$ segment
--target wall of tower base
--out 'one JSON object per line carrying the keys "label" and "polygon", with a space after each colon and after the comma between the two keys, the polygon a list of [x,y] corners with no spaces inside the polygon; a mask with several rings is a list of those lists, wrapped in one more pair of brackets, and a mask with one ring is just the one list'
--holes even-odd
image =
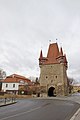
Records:
{"label": "wall of tower base", "polygon": [[[48,92],[49,88],[54,89],[54,94],[56,94],[56,96],[67,96],[69,94],[68,85],[68,81],[67,76],[66,69],[64,65],[65,64],[52,64],[50,65],[43,65],[40,67],[41,71],[39,81],[40,81],[40,85],[42,89],[41,90],[42,92],[40,93],[44,93],[48,94]],[[52,96],[50,92],[51,90],[49,92],[50,96]]]}
{"label": "wall of tower base", "polygon": [[[55,90],[53,92],[53,97],[60,96],[68,96],[69,94],[68,89],[67,87],[66,91],[64,87],[62,90],[59,91],[56,87]],[[48,90],[47,86],[41,86],[40,98],[41,97],[49,97],[48,92],[49,88]],[[63,87],[63,86],[62,85],[62,87]],[[50,97],[51,97],[51,96],[50,95]]]}
{"label": "wall of tower base", "polygon": [[39,77],[40,84],[41,88],[42,86],[41,93],[42,95],[43,93],[46,94],[46,95],[51,97],[52,96],[67,96],[69,92],[68,88],[68,84],[67,69],[67,60],[65,55],[63,55],[63,51],[61,47],[60,51],[59,48],[57,44],[58,43],[52,43],[54,44],[50,44],[49,47],[47,57],[43,57],[42,50],[41,52],[39,60],[40,72],[40,79]]}

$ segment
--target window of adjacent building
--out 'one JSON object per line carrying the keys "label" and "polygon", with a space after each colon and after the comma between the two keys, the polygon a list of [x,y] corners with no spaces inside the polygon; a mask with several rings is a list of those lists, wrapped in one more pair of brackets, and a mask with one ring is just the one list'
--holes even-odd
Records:
{"label": "window of adjacent building", "polygon": [[13,89],[15,86],[15,84],[13,84]]}
{"label": "window of adjacent building", "polygon": [[6,84],[6,89],[8,86],[8,84]]}

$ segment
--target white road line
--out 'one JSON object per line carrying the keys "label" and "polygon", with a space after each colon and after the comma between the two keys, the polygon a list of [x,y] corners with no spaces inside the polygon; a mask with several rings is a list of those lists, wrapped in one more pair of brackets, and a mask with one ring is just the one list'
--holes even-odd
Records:
{"label": "white road line", "polygon": [[15,117],[21,115],[25,114],[25,113],[29,113],[36,110],[41,108],[41,106],[36,108],[35,108],[28,111],[23,112],[23,113],[19,113],[14,115],[3,118],[0,119],[0,120],[4,120]]}

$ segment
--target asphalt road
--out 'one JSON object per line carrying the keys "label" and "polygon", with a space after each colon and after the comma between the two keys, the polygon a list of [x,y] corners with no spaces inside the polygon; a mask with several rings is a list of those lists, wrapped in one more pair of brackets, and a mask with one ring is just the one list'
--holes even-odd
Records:
{"label": "asphalt road", "polygon": [[80,107],[79,104],[75,103],[76,102],[66,101],[61,100],[47,99],[25,99],[23,100],[17,100],[19,101],[15,104],[3,107],[0,108],[0,120],[70,120],[70,119],[79,107]]}

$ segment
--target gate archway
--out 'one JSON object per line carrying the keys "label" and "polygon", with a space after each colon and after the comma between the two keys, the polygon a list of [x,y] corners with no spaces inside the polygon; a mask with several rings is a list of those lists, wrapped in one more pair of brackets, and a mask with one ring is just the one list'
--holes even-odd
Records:
{"label": "gate archway", "polygon": [[50,97],[55,96],[54,93],[55,88],[54,87],[50,87],[48,90],[48,96]]}

